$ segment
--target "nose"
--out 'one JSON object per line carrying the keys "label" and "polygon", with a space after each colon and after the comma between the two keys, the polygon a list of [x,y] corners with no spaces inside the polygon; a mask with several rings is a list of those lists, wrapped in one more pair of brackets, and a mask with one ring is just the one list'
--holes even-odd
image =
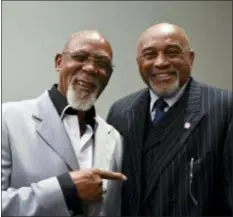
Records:
{"label": "nose", "polygon": [[159,54],[158,55],[154,62],[154,66],[157,68],[162,69],[169,67],[170,64],[168,60],[164,54],[161,53]]}
{"label": "nose", "polygon": [[89,60],[87,61],[86,61],[82,67],[83,71],[89,73],[95,74],[96,72],[96,70],[94,60],[87,59]]}

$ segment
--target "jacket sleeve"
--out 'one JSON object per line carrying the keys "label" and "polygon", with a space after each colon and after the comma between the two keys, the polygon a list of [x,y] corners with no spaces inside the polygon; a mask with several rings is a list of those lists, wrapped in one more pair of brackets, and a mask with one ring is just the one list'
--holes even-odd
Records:
{"label": "jacket sleeve", "polygon": [[225,142],[224,147],[224,158],[223,156],[224,162],[223,161],[224,166],[224,182],[226,203],[228,209],[227,212],[228,214],[228,211],[231,216],[233,215],[233,114],[229,125]]}
{"label": "jacket sleeve", "polygon": [[107,114],[106,121],[108,124],[113,125],[111,124],[112,110],[113,110],[112,106],[111,106]]}
{"label": "jacket sleeve", "polygon": [[2,116],[2,163],[1,172],[2,202],[2,216],[24,216],[45,215],[49,216],[53,215],[60,216],[68,216],[70,215],[65,202],[61,187],[57,178],[53,177],[40,181],[37,183],[33,183],[29,186],[24,186],[16,189],[10,186],[11,172],[12,160],[10,148],[10,140],[8,132],[7,126]]}

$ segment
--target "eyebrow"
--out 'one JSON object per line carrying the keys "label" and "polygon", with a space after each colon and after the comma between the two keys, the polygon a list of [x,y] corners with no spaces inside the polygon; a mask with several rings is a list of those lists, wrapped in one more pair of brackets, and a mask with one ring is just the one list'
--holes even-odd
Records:
{"label": "eyebrow", "polygon": [[149,51],[155,50],[157,49],[152,46],[146,46],[148,47],[144,47],[141,52],[143,53]]}
{"label": "eyebrow", "polygon": [[[110,61],[112,60],[110,59],[109,56],[102,54],[93,54],[94,57],[98,59],[104,59]],[[78,54],[89,54],[91,53],[85,50],[79,50],[77,51],[71,52],[73,55]]]}
{"label": "eyebrow", "polygon": [[[148,51],[156,51],[157,49],[153,46],[149,45],[149,46],[144,47],[141,52],[144,53]],[[183,50],[180,46],[179,44],[173,43],[175,44],[170,44],[165,47],[165,49],[172,48],[177,48],[181,50]]]}

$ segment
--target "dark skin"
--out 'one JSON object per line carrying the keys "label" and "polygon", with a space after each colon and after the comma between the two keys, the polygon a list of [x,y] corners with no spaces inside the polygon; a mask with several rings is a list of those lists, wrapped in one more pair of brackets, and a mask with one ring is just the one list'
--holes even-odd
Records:
{"label": "dark skin", "polygon": [[[61,54],[57,54],[55,58],[55,66],[58,72],[60,73],[58,86],[58,90],[65,96],[68,88],[68,83],[72,77],[78,73],[82,73],[85,74],[84,81],[91,83],[94,77],[100,81],[101,85],[101,89],[98,94],[98,97],[105,88],[110,78],[112,69],[107,67],[111,67],[112,57],[112,49],[108,41],[101,35],[95,31],[84,31],[73,34],[73,35],[66,44]],[[85,128],[85,123],[84,118],[87,111],[78,111],[78,116],[80,125],[81,135],[83,135]],[[87,63],[83,64],[84,63],[78,59],[88,57],[95,58],[100,59],[100,62],[103,62],[104,66],[106,65],[106,67],[100,68],[92,59]],[[90,88],[90,92],[92,91]]]}
{"label": "dark skin", "polygon": [[123,174],[115,172],[111,172],[102,170],[95,168],[93,169],[88,169],[80,171],[74,171],[70,173],[71,177],[73,181],[76,186],[78,193],[81,199],[86,201],[93,202],[97,202],[102,200],[103,198],[103,190],[102,186],[103,182],[103,179],[113,180],[124,181],[126,180],[126,178]]}
{"label": "dark skin", "polygon": [[[190,76],[194,58],[194,52],[190,48],[189,41],[186,35],[182,29],[177,26],[171,24],[165,23],[161,23],[153,26],[143,33],[139,40],[137,54],[137,61],[140,73],[143,80],[150,88],[158,92],[163,88],[169,88],[178,79],[179,81],[179,89],[186,83]],[[177,73],[179,76],[177,79]],[[162,76],[157,76],[160,74]]]}
{"label": "dark skin", "polygon": [[[112,72],[112,49],[108,41],[97,31],[84,31],[73,34],[73,35],[66,44],[61,54],[57,54],[55,58],[55,65],[56,69],[59,73],[59,78],[58,89],[65,97],[67,92],[69,82],[71,81],[72,77],[80,74],[82,79],[81,83],[77,85],[76,91],[83,91],[87,95],[96,89],[93,80],[96,78],[101,85],[97,97],[100,95],[108,83]],[[89,169],[70,172],[70,175],[77,189],[77,191],[81,199],[93,202],[103,200],[102,179],[115,180],[123,181],[127,179],[123,174],[119,173],[106,171],[94,168],[95,169]],[[78,118],[82,135],[84,133],[85,123],[84,116],[85,118],[86,111],[78,111]]]}

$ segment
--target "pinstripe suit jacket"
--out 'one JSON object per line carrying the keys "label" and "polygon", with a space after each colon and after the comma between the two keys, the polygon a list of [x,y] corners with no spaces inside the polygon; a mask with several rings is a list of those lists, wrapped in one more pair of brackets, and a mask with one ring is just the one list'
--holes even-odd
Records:
{"label": "pinstripe suit jacket", "polygon": [[[148,111],[149,97],[149,90],[145,89],[125,97],[114,103],[109,112],[107,122],[112,125],[123,135],[124,141],[123,173],[127,175],[128,181],[124,183],[122,197],[122,215],[128,216],[139,215],[140,204],[144,202],[150,203],[154,208],[154,216],[202,216],[219,215],[232,216],[233,212],[233,144],[233,101],[232,92],[211,87],[197,82],[191,79],[187,89],[187,98],[185,106],[181,112],[171,121],[168,128],[162,129],[158,129],[158,133],[164,135],[161,146],[156,157],[153,170],[149,180],[149,185],[145,193],[145,197],[141,198],[141,169],[142,165],[141,154],[144,141],[143,139]],[[150,141],[152,145],[160,142],[155,135]],[[154,200],[150,201],[152,192]],[[180,124],[182,111],[184,114]],[[190,127],[186,124],[184,123],[190,123]],[[178,124],[176,120],[180,120]]]}

